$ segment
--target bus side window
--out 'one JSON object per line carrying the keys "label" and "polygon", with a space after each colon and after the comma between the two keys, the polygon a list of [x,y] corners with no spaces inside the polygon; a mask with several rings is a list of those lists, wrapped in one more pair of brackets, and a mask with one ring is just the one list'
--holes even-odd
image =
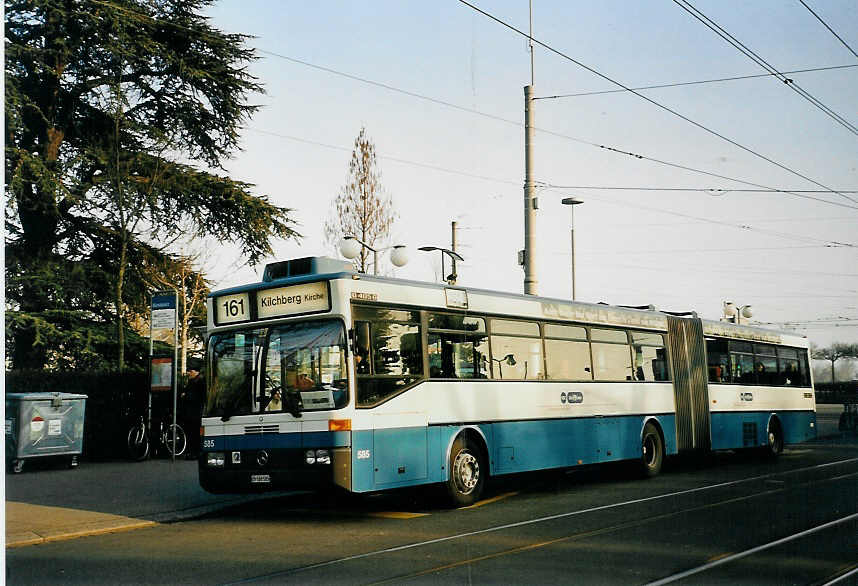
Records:
{"label": "bus side window", "polygon": [[419,312],[377,307],[352,305],[355,334],[355,359],[357,379],[357,407],[371,407],[403,391],[423,377],[423,353],[421,341]]}
{"label": "bus side window", "polygon": [[709,382],[731,382],[731,377],[729,353],[727,339],[706,338],[706,344],[708,375]]}
{"label": "bus side window", "polygon": [[593,363],[594,379],[614,381],[633,380],[633,372],[627,332],[623,330],[603,329],[592,328],[590,332]]}
{"label": "bus side window", "polygon": [[634,360],[634,379],[640,381],[665,381],[669,380],[663,336],[659,333],[631,331]]}
{"label": "bus side window", "polygon": [[493,378],[498,379],[523,380],[540,380],[544,378],[543,368],[542,345],[539,325],[534,322],[511,320],[491,319],[491,358],[493,366]]}

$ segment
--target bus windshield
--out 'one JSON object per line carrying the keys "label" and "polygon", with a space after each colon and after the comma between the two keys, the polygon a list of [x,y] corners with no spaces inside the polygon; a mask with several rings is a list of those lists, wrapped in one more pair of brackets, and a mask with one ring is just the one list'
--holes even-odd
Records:
{"label": "bus windshield", "polygon": [[314,321],[290,323],[266,328],[232,331],[213,334],[209,340],[208,350],[211,375],[204,415],[227,418],[237,415],[271,412],[288,412],[299,418],[301,411],[342,408],[348,403],[345,338],[342,322],[335,320]]}

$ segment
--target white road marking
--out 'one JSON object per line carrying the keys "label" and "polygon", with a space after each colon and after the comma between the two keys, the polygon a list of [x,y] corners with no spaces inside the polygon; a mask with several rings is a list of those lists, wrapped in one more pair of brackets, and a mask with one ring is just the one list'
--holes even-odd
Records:
{"label": "white road marking", "polygon": [[[769,478],[782,475],[825,468],[842,464],[858,462],[858,457],[832,462],[726,482],[648,497],[599,506],[516,522],[458,534],[353,555],[281,571],[237,581],[229,584],[244,584],[331,566],[353,561],[461,539],[560,519],[616,508],[711,490]],[[857,513],[851,517],[858,517]]]}
{"label": "white road marking", "polygon": [[647,586],[659,586],[680,580],[689,576],[697,574],[708,570],[720,565],[734,561],[771,548],[840,524],[854,520],[858,520],[858,513],[847,516],[818,526],[777,540],[769,543],[752,548],[736,554],[731,555],[703,565],[647,584]]}

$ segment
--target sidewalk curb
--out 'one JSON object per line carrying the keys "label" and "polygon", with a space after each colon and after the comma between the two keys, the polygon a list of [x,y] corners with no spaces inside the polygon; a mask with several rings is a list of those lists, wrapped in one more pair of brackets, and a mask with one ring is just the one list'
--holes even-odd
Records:
{"label": "sidewalk curb", "polygon": [[110,523],[105,524],[97,523],[92,527],[79,528],[72,530],[61,530],[43,535],[30,531],[7,535],[6,549],[74,539],[82,537],[121,532],[156,526],[157,522],[142,520],[132,520],[128,522]]}
{"label": "sidewalk curb", "polygon": [[[280,491],[261,495],[245,495],[237,496],[218,502],[147,515],[148,519],[142,519],[74,509],[51,507],[56,518],[57,513],[66,519],[58,523],[63,526],[42,529],[38,527],[29,529],[9,532],[7,523],[6,545],[7,549],[75,539],[82,537],[129,531],[165,524],[192,520],[236,506],[269,498],[276,498],[300,493],[293,491],[285,492]],[[24,503],[7,501],[7,522],[11,512],[13,517],[17,515],[26,514],[28,507],[40,507]],[[71,521],[75,518],[85,517],[83,521]]]}

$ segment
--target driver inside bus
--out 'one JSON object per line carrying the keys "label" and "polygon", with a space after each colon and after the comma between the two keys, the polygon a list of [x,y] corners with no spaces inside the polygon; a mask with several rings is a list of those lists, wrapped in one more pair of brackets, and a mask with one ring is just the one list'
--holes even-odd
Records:
{"label": "driver inside bus", "polygon": [[266,411],[278,411],[282,410],[281,392],[279,388],[273,390],[272,395],[267,406],[266,407]]}

